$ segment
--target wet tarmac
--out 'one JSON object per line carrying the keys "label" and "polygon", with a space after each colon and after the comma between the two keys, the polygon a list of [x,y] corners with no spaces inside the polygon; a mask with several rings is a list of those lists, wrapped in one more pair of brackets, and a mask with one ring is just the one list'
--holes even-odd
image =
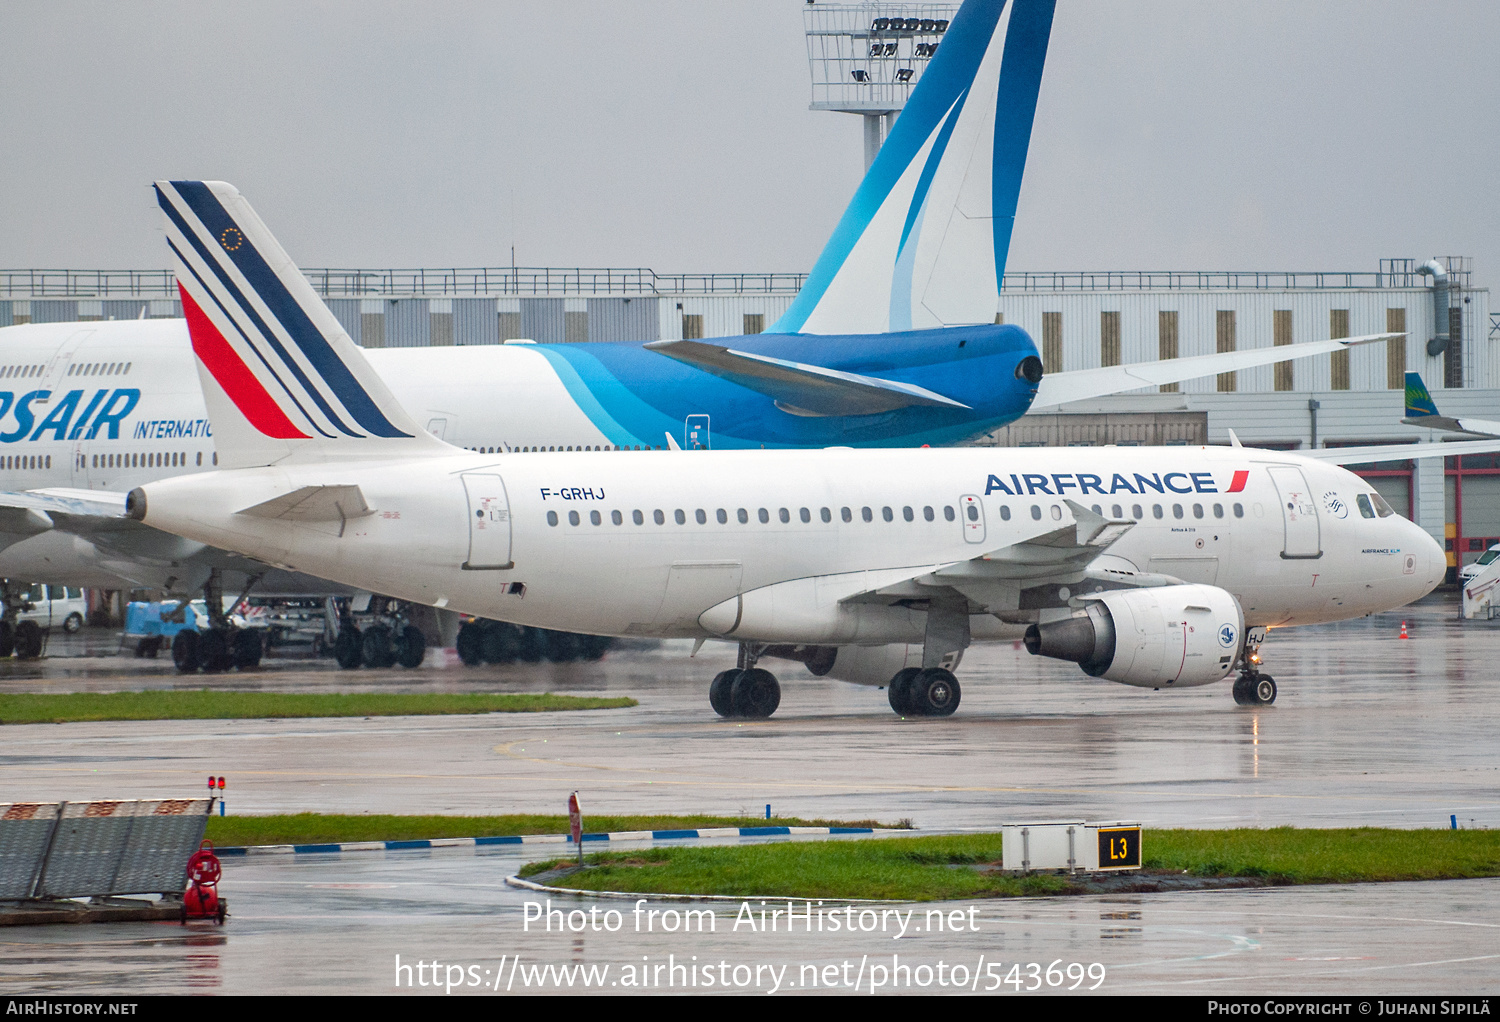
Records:
{"label": "wet tarmac", "polygon": [[[275,659],[255,674],[177,677],[168,661],[78,656],[0,665],[0,691],[64,691],[207,686],[290,691],[544,691],[632,694],[636,709],[533,715],[296,720],[180,721],[7,726],[0,730],[0,772],[11,800],[192,795],[208,773],[227,775],[229,812],[561,812],[569,790],[580,789],[586,813],[745,813],[911,821],[924,830],[986,829],[1020,818],[1136,819],[1148,826],[1448,826],[1500,827],[1500,625],[1457,621],[1454,598],[1439,594],[1401,612],[1335,625],[1274,633],[1262,652],[1281,689],[1273,708],[1235,707],[1226,684],[1179,692],[1145,692],[1086,678],[1073,666],[1038,659],[1008,645],[972,648],[962,665],[963,705],[952,719],[901,721],[888,711],[885,692],[811,678],[799,665],[781,665],[782,707],[769,722],[721,721],[707,708],[706,680],[732,662],[732,649],[710,645],[690,661],[687,643],[613,651],[602,663],[466,669],[435,659],[417,671],[340,672],[321,660]],[[893,953],[888,937],[819,934],[752,939],[744,930],[713,936],[523,933],[524,895],[501,884],[520,862],[513,851],[448,850],[249,860],[228,865],[225,884],[236,916],[222,932],[153,924],[11,930],[0,935],[0,980],[7,991],[254,990],[386,992],[394,989],[394,959],[472,963],[488,988],[501,964],[627,963],[687,952],[735,963],[825,963]],[[1107,990],[1234,992],[1484,991],[1500,973],[1500,880],[1203,892],[981,903],[982,930],[904,937],[896,949],[932,965],[944,955],[1004,962],[1104,963]]]}
{"label": "wet tarmac", "polygon": [[[503,878],[522,862],[512,851],[442,849],[428,852],[293,856],[229,862],[222,884],[232,912],[227,925],[158,923],[10,928],[0,932],[0,989],[7,993],[441,993],[496,994],[534,992],[701,992],[722,988],[751,993],[792,992],[981,992],[1007,994],[1085,992],[1270,995],[1347,993],[1448,994],[1490,991],[1500,965],[1500,880],[1313,887],[892,906],[904,917],[860,906],[794,904],[793,929],[768,914],[785,902],[730,902],[653,902],[637,918],[635,902],[553,898],[552,932],[545,929],[549,896],[504,887]],[[714,912],[685,933],[682,912]]]}

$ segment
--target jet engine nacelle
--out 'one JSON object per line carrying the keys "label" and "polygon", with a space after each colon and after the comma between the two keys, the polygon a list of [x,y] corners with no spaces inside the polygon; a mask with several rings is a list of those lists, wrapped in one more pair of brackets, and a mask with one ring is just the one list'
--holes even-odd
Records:
{"label": "jet engine nacelle", "polygon": [[1205,585],[1176,585],[1113,591],[1091,599],[1070,617],[1028,627],[1024,643],[1032,654],[1077,662],[1088,675],[1140,687],[1191,687],[1219,681],[1232,671],[1241,648],[1244,629],[1243,613],[1236,599],[1223,589]]}

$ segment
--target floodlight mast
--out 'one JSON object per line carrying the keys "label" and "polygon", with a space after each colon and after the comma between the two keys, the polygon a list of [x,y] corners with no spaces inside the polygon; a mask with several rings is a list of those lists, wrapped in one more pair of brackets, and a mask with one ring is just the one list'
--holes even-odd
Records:
{"label": "floodlight mast", "polygon": [[811,109],[857,114],[864,118],[864,164],[867,171],[938,46],[960,4],[952,3],[818,3],[808,0],[804,14],[812,88]]}

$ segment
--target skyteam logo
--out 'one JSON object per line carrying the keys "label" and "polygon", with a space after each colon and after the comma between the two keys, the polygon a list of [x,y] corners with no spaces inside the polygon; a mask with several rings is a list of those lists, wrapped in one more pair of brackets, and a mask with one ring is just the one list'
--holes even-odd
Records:
{"label": "skyteam logo", "polygon": [[1218,633],[1218,640],[1221,647],[1228,649],[1232,648],[1237,644],[1238,636],[1238,628],[1232,623],[1226,623],[1220,626]]}

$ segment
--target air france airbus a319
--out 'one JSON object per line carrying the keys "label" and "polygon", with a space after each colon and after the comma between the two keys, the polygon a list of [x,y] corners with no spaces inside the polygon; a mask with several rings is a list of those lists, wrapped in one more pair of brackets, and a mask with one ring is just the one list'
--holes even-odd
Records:
{"label": "air france airbus a319", "polygon": [[1268,627],[1334,621],[1400,606],[1429,592],[1444,575],[1444,552],[1428,534],[1392,511],[1370,485],[1337,465],[1371,459],[1371,448],[1302,455],[1239,448],[964,449],[478,454],[450,446],[421,429],[390,393],[241,195],[226,183],[158,183],[184,303],[220,456],[219,471],[147,483],[129,493],[128,514],[147,525],[282,566],[423,603],[524,624],[598,634],[719,639],[739,643],[740,666],[712,679],[709,701],[721,715],[767,716],[780,704],[780,683],[758,663],[769,658],[800,660],[817,674],[888,688],[891,706],[902,714],[947,715],[959,702],[958,660],[970,642],[1023,636],[1032,653],[1078,662],[1091,676],[1154,689],[1200,686],[1236,674],[1237,702],[1273,701],[1275,681],[1258,670],[1257,648]]}

